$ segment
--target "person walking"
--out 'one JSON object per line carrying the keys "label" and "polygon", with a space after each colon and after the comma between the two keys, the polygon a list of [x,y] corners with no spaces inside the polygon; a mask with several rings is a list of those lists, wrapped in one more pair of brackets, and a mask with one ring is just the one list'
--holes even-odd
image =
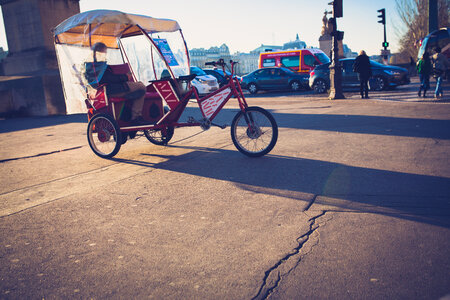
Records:
{"label": "person walking", "polygon": [[420,83],[418,94],[419,98],[421,95],[422,89],[423,91],[423,95],[424,99],[426,96],[426,92],[429,88],[429,79],[432,69],[431,61],[430,58],[429,53],[425,51],[422,56],[418,61],[416,67],[417,71],[419,75]]}
{"label": "person walking", "polygon": [[372,75],[371,67],[369,58],[364,50],[361,50],[358,56],[357,56],[353,65],[353,71],[357,73],[358,73],[358,77],[360,82],[360,90],[361,98],[365,98],[368,99],[368,81],[369,79]]}
{"label": "person walking", "polygon": [[450,68],[450,64],[448,61],[447,57],[441,53],[441,48],[437,47],[435,49],[435,53],[432,58],[433,62],[433,68],[434,76],[436,80],[435,99],[443,96],[442,81],[448,68]]}
{"label": "person walking", "polygon": [[131,122],[139,125],[146,123],[142,116],[142,112],[146,90],[146,86],[141,82],[135,82],[130,73],[124,74],[114,74],[110,65],[106,63],[107,46],[103,43],[99,42],[92,46],[93,54],[93,62],[87,62],[85,67],[86,69],[85,76],[89,84],[94,88],[104,84],[106,85],[106,92],[108,96],[123,97],[133,101],[131,111]]}

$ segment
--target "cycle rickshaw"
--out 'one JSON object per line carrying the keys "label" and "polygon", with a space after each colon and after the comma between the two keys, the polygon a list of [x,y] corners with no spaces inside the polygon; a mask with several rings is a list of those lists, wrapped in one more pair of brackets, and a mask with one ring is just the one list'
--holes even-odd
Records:
{"label": "cycle rickshaw", "polygon": [[[209,129],[211,125],[216,125],[212,121],[231,97],[237,98],[240,110],[231,122],[231,135],[233,143],[240,152],[253,158],[264,155],[271,151],[276,143],[278,135],[278,126],[272,115],[261,107],[248,107],[238,81],[233,75],[235,62],[230,61],[232,73],[227,84],[216,91],[201,98],[189,83],[196,75],[190,75],[190,67],[188,49],[179,25],[175,20],[161,19],[109,10],[93,10],[74,15],[61,23],[54,30],[54,40],[65,97],[67,113],[87,112],[89,121],[87,131],[88,143],[95,154],[103,158],[110,158],[117,154],[121,146],[130,138],[135,138],[137,131],[143,131],[149,141],[158,145],[165,145],[171,140],[175,128],[190,126],[200,126],[204,129]],[[92,45],[101,41],[108,49],[108,63],[117,73],[131,73],[133,80],[145,83],[146,89],[142,114],[145,124],[134,124],[130,118],[130,101],[125,97],[108,97],[105,86],[92,87],[88,84],[84,75],[85,62],[92,60]],[[203,117],[200,121],[190,118],[184,122],[179,121],[180,117],[193,94],[196,98]],[[223,60],[207,63],[225,69],[226,64]]]}

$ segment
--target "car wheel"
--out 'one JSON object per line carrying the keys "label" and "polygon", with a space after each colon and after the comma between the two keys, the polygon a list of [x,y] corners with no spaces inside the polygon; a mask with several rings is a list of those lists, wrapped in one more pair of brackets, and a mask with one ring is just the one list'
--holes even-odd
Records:
{"label": "car wheel", "polygon": [[297,81],[292,81],[290,84],[290,89],[295,92],[296,91],[300,90],[300,86],[301,87],[299,82]]}
{"label": "car wheel", "polygon": [[385,78],[381,76],[375,76],[373,79],[369,80],[369,84],[370,90],[379,91],[385,90],[387,86],[387,82]]}
{"label": "car wheel", "polygon": [[315,93],[325,93],[327,89],[327,87],[326,82],[322,79],[318,79],[314,82],[313,87],[313,89]]}
{"label": "car wheel", "polygon": [[249,87],[247,88],[251,94],[256,94],[258,90],[258,89],[255,83],[251,83],[247,86]]}

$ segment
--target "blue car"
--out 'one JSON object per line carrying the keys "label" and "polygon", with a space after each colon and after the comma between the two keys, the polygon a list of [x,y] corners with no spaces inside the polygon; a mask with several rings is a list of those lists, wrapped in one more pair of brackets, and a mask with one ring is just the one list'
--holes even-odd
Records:
{"label": "blue car", "polygon": [[[203,69],[203,70],[206,74],[214,76],[217,80],[219,84],[220,88],[221,87],[227,84],[228,84],[229,78],[230,75],[231,77],[231,73],[228,71],[226,71],[226,76],[223,71],[224,70],[218,69]],[[240,80],[241,79],[237,76],[235,75],[232,77],[237,78]]]}
{"label": "blue car", "polygon": [[242,77],[241,82],[241,87],[248,90],[251,94],[255,94],[260,90],[286,90],[297,91],[301,89],[308,89],[308,83],[309,75],[305,74],[301,74],[294,72],[289,69],[281,67],[281,68],[274,67],[272,68],[265,68],[259,69],[246,75]]}
{"label": "blue car", "polygon": [[[408,70],[400,67],[384,65],[371,60],[371,64],[372,76],[369,80],[369,88],[372,90],[379,91],[405,84],[409,84],[410,80]],[[329,69],[330,63],[319,65],[311,72],[309,80],[309,86],[317,93],[324,93],[330,88],[330,71]],[[359,87],[360,84],[357,73],[353,72],[353,66],[355,58],[349,58],[347,59],[341,59],[340,61],[342,69],[342,85],[344,88],[353,87]]]}

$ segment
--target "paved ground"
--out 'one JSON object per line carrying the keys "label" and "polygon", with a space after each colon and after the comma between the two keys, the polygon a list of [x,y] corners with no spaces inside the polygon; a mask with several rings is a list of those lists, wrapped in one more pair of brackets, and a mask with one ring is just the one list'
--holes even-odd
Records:
{"label": "paved ground", "polygon": [[[280,127],[279,141],[273,151],[263,158],[251,159],[239,153],[232,145],[229,130],[214,128],[204,132],[196,128],[178,129],[168,147],[153,146],[143,137],[127,142],[114,160],[103,160],[93,154],[86,142],[86,118],[80,115],[6,120],[0,120],[0,299],[100,298],[229,299],[438,299],[450,294],[450,159],[450,99],[416,98],[416,82],[409,86],[371,95],[371,100],[360,100],[354,92],[346,92],[347,100],[329,101],[326,97],[303,92],[294,94],[266,93],[249,97],[250,104],[265,107],[273,113]],[[230,102],[219,117],[218,123],[229,123],[236,111],[236,105]],[[194,103],[188,107],[187,114],[194,114]]]}

